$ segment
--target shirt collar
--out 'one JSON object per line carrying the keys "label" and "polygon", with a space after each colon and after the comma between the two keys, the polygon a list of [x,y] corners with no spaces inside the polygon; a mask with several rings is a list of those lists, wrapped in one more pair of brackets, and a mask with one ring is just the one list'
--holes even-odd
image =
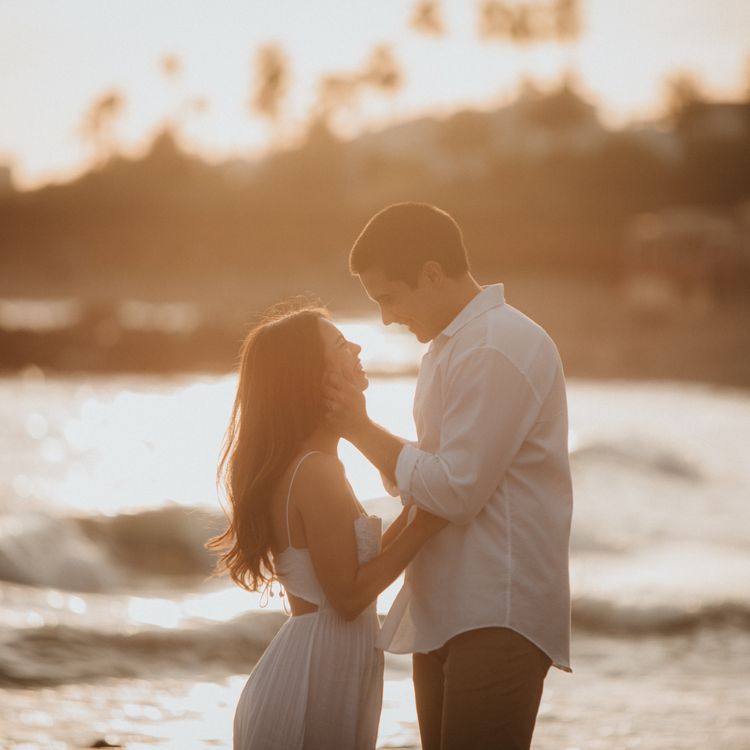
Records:
{"label": "shirt collar", "polygon": [[434,340],[451,337],[472,320],[478,317],[494,307],[498,307],[504,304],[504,286],[501,282],[493,285],[484,286],[480,292],[468,302],[458,314]]}

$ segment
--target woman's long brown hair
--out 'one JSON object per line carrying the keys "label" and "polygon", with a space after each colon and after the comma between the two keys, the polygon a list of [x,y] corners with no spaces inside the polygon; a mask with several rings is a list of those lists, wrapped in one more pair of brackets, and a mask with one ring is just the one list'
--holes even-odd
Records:
{"label": "woman's long brown hair", "polygon": [[233,581],[249,591],[258,591],[272,580],[274,571],[271,556],[270,499],[274,489],[299,449],[302,441],[312,433],[325,416],[321,389],[325,368],[325,356],[318,320],[329,315],[324,308],[308,307],[283,314],[272,313],[250,332],[242,345],[238,388],[216,476],[229,501],[228,528],[206,544],[207,548],[221,551],[214,574],[228,573]]}

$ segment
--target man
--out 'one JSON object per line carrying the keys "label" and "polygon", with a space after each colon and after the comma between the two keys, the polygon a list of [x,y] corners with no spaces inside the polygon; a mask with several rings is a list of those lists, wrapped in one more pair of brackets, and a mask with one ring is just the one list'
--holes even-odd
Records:
{"label": "man", "polygon": [[505,302],[502,284],[482,288],[471,275],[460,228],[448,214],[427,204],[406,203],[389,206],[372,217],[350,252],[350,271],[358,276],[368,296],[379,305],[384,325],[403,324],[422,342],[431,342],[418,373],[414,410],[418,442],[412,446],[369,420],[362,393],[339,378],[331,382],[327,391],[332,418],[347,437],[381,472],[385,481],[396,486],[404,504],[419,506],[451,522],[427,544],[407,569],[403,587],[384,624],[380,645],[395,653],[413,653],[413,673],[419,726],[424,750],[515,749],[529,748],[546,675],[551,664],[569,672],[570,601],[568,575],[568,554],[572,496],[567,445],[567,410],[564,377],[557,349],[543,329]]}

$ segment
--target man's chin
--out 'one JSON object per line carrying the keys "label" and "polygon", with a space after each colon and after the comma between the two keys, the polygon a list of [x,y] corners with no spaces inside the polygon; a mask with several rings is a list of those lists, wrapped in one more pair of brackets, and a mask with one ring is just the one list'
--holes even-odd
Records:
{"label": "man's chin", "polygon": [[421,343],[426,343],[431,341],[431,337],[430,337],[421,330],[415,326],[411,324],[404,324],[410,333]]}
{"label": "man's chin", "polygon": [[414,326],[410,324],[406,324],[407,329],[413,336],[419,340],[421,340],[421,336],[419,330]]}

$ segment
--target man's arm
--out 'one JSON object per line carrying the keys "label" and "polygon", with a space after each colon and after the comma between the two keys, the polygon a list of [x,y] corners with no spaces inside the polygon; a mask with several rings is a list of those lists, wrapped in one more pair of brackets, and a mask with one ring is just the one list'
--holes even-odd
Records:
{"label": "man's arm", "polygon": [[439,448],[434,454],[407,445],[399,455],[396,467],[398,489],[415,504],[456,524],[468,524],[484,507],[500,484],[539,414],[541,403],[529,380],[506,355],[490,346],[467,351],[448,371],[445,386],[445,409],[441,420]]}
{"label": "man's arm", "polygon": [[331,394],[331,403],[345,438],[349,440],[387,477],[394,477],[404,499],[456,524],[467,524],[480,512],[499,484],[539,413],[540,403],[527,378],[502,352],[486,347],[469,352],[451,368],[447,383],[446,406],[442,421],[440,446],[436,453],[428,453],[402,441],[375,424],[367,416],[362,393],[355,394],[344,383]]}
{"label": "man's arm", "polygon": [[396,468],[398,457],[406,442],[368,419],[367,423],[362,425],[357,431],[344,436],[348,440],[375,466],[388,481],[397,487]]}
{"label": "man's arm", "polygon": [[395,436],[368,418],[364,394],[357,387],[339,375],[331,375],[328,379],[325,390],[326,398],[329,410],[328,416],[329,422],[371,462],[392,485],[397,486],[396,475],[396,465],[399,454],[407,441]]}

